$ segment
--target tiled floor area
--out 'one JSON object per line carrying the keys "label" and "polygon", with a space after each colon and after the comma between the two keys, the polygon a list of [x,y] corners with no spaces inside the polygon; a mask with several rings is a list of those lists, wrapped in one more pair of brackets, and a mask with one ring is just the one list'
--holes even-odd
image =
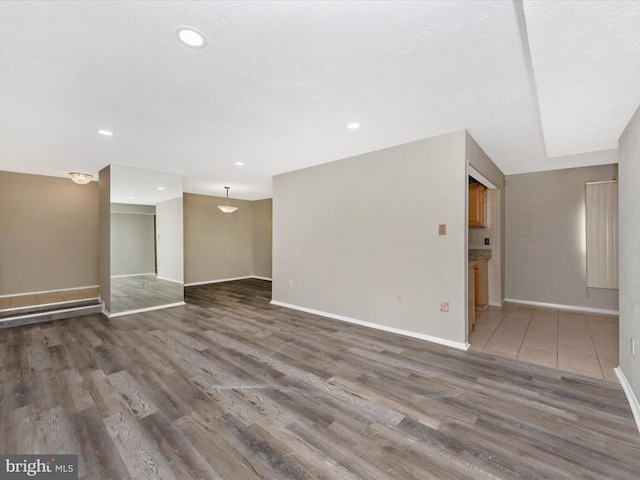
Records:
{"label": "tiled floor area", "polygon": [[5,309],[26,307],[40,305],[91,298],[98,298],[98,287],[75,290],[68,290],[35,294],[20,295],[0,298],[0,309]]}
{"label": "tiled floor area", "polygon": [[477,312],[475,329],[470,338],[471,349],[487,353],[602,379],[618,381],[613,369],[618,366],[618,317],[614,316],[568,311],[505,303],[502,308],[490,306],[483,312]]}

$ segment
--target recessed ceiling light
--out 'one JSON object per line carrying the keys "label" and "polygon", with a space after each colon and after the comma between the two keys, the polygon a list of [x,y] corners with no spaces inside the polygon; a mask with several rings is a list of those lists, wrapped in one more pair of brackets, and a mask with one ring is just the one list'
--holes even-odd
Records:
{"label": "recessed ceiling light", "polygon": [[98,133],[105,136],[113,136],[114,134],[113,132],[108,130],[103,129],[99,129],[101,130],[98,130]]}
{"label": "recessed ceiling light", "polygon": [[131,196],[128,197],[129,200],[132,200],[136,197]]}
{"label": "recessed ceiling light", "polygon": [[354,122],[347,124],[347,128],[353,130],[360,128],[360,124],[355,122]]}
{"label": "recessed ceiling light", "polygon": [[165,187],[157,187],[157,190],[165,190]]}
{"label": "recessed ceiling light", "polygon": [[243,166],[245,165],[244,162],[240,161],[235,162],[235,165],[238,166]]}
{"label": "recessed ceiling light", "polygon": [[206,44],[206,39],[203,34],[192,28],[188,27],[180,27],[176,32],[178,39],[185,44],[191,47],[196,48],[203,48]]}

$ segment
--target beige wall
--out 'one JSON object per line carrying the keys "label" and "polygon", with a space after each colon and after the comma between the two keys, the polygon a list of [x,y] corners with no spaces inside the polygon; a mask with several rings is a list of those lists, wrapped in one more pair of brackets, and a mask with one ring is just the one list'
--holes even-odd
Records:
{"label": "beige wall", "polygon": [[184,193],[184,235],[185,257],[185,284],[204,283],[253,275],[253,202],[234,199],[230,200],[230,204],[239,208],[234,214],[224,214],[216,206],[225,204],[226,198]]}
{"label": "beige wall", "polygon": [[[466,201],[467,183],[465,153],[465,131],[448,134],[274,177],[273,216],[273,300],[277,303],[324,312],[336,316],[420,335],[461,346],[466,340],[466,316],[467,302]],[[438,224],[447,224],[447,236],[438,236]],[[439,311],[442,300],[449,300],[450,312]]]}
{"label": "beige wall", "polygon": [[[7,295],[90,286],[102,284],[101,295],[109,304],[110,224],[109,166],[100,172],[100,194],[98,182],[92,182],[87,185],[77,185],[67,179],[0,171],[0,295]],[[225,198],[185,194],[184,204],[185,242],[185,283],[214,281],[253,275],[267,278],[271,278],[271,199],[252,202],[232,199],[231,204],[241,207],[235,214],[226,216],[215,207],[225,202]],[[99,281],[99,263],[104,264],[105,280]],[[99,200],[105,202],[104,219],[100,218]]]}
{"label": "beige wall", "polygon": [[506,188],[506,298],[510,300],[542,303],[571,307],[609,311],[618,311],[618,290],[589,289],[589,297],[586,296],[585,197],[584,182],[617,179],[617,164],[608,165],[548,171],[508,176]]}
{"label": "beige wall", "polygon": [[271,278],[272,274],[272,199],[253,201],[253,275],[264,278]]}
{"label": "beige wall", "polygon": [[[640,409],[637,402],[640,397],[640,260],[640,207],[640,109],[638,109],[620,139],[619,144],[619,269],[620,287],[620,342],[619,347],[620,367],[635,394],[636,400],[635,408]],[[640,410],[636,410],[636,421],[640,429]],[[631,351],[631,338],[635,343],[635,356]]]}
{"label": "beige wall", "polygon": [[98,285],[98,185],[95,181],[85,185],[77,185],[68,179],[7,172],[0,172],[0,295],[18,294]]}

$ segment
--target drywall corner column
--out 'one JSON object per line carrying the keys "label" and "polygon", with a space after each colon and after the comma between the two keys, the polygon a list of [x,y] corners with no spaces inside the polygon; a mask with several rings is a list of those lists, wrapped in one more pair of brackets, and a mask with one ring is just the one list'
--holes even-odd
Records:
{"label": "drywall corner column", "polygon": [[99,274],[100,296],[104,304],[104,308],[107,312],[111,312],[111,303],[110,252],[110,227],[111,223],[110,219],[111,215],[110,172],[110,165],[99,171],[99,244],[98,248],[99,254]]}
{"label": "drywall corner column", "polygon": [[272,278],[272,199],[265,199],[252,202],[253,212],[253,275],[264,278]]}
{"label": "drywall corner column", "polygon": [[[619,348],[620,368],[634,393],[636,402],[640,397],[640,297],[638,293],[640,289],[640,251],[637,246],[640,235],[640,191],[638,187],[640,180],[640,107],[635,113],[619,140],[619,275],[620,291]],[[631,343],[633,339],[636,354],[632,353]],[[635,404],[636,413],[640,413],[640,405]],[[637,415],[636,420],[640,428],[640,419]]]}
{"label": "drywall corner column", "polygon": [[[466,311],[467,307],[466,198],[467,186],[464,130],[285,174],[274,176],[273,216],[273,302],[310,309],[394,329],[463,344],[466,340]],[[439,235],[439,225],[446,225],[446,235]]]}

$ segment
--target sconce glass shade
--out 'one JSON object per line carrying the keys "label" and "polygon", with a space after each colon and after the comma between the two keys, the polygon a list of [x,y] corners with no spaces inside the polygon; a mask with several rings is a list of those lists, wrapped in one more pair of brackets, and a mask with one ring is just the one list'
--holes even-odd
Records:
{"label": "sconce glass shade", "polygon": [[78,184],[86,184],[90,182],[93,177],[93,175],[84,173],[74,172],[70,172],[69,174],[73,182],[77,183]]}
{"label": "sconce glass shade", "polygon": [[237,207],[229,206],[229,191],[230,187],[226,186],[225,185],[226,193],[226,205],[219,205],[218,208],[224,213],[231,213],[235,212],[238,208]]}

